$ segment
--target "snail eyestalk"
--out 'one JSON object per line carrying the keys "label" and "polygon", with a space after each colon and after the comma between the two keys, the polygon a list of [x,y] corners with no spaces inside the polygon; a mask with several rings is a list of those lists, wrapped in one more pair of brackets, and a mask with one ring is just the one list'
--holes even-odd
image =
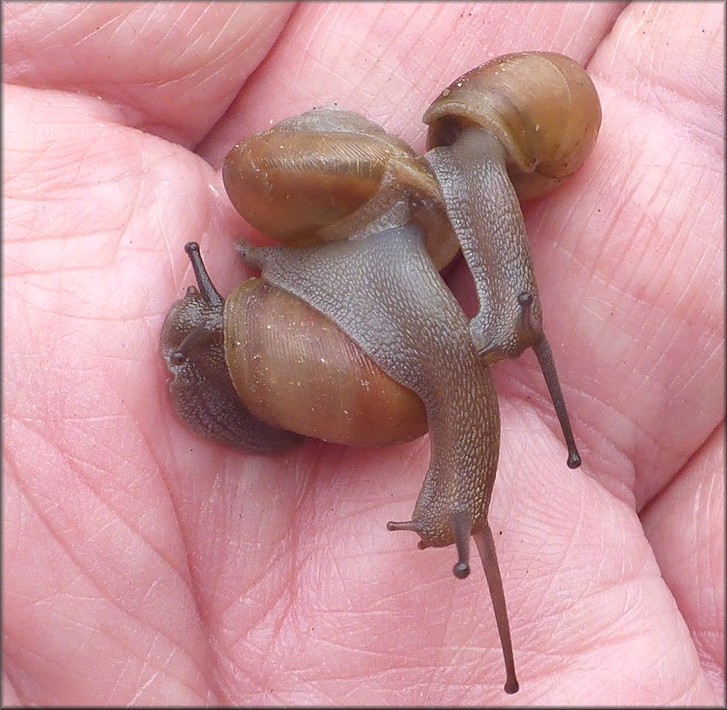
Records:
{"label": "snail eyestalk", "polygon": [[539,343],[535,344],[533,348],[539,363],[565,439],[568,451],[567,466],[572,469],[580,467],[582,461],[577,448],[560,384],[550,346],[544,335]]}
{"label": "snail eyestalk", "polygon": [[454,531],[455,543],[458,555],[458,562],[454,565],[453,570],[454,576],[459,579],[464,579],[468,577],[470,573],[470,567],[469,563],[470,549],[471,516],[467,510],[458,510],[452,517],[452,526]]}
{"label": "snail eyestalk", "polygon": [[200,292],[207,302],[214,306],[221,306],[224,300],[219,293],[212,282],[204,264],[200,253],[199,244],[195,242],[190,242],[185,245],[185,250],[190,260],[192,267]]}
{"label": "snail eyestalk", "polygon": [[[209,328],[207,324],[204,325],[200,324],[187,334],[177,348],[172,354],[172,357],[177,364],[183,363],[196,348],[205,347],[214,335],[214,331]],[[222,315],[220,314],[219,323],[222,328]]]}
{"label": "snail eyestalk", "polygon": [[536,355],[560,424],[568,450],[567,466],[572,469],[577,468],[581,465],[581,458],[577,450],[575,441],[551,350],[548,342],[541,330],[537,330],[532,318],[532,307],[534,299],[532,293],[526,291],[519,293],[518,302],[522,309],[521,326],[524,332],[529,333],[536,339],[533,348]]}
{"label": "snail eyestalk", "polygon": [[516,677],[512,644],[503,586],[491,530],[488,524],[485,524],[482,532],[473,535],[481,558],[489,589],[501,643],[505,663],[506,675],[505,692],[511,695],[519,691],[519,684]]}

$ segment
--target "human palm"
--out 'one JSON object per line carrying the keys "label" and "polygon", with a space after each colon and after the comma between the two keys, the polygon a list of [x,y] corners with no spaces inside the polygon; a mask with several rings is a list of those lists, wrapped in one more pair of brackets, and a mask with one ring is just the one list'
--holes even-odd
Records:
{"label": "human palm", "polygon": [[[7,5],[4,9],[4,326],[4,703],[44,704],[560,704],[716,704],[724,701],[723,100],[724,25],[720,5],[435,5],[275,5]],[[386,532],[386,520],[408,518],[428,462],[427,438],[381,450],[348,448],[311,441],[281,458],[248,457],[197,438],[180,425],[167,402],[164,367],[157,351],[159,328],[170,303],[192,282],[182,245],[199,239],[217,286],[226,294],[246,273],[231,249],[237,235],[260,240],[234,213],[222,190],[219,168],[226,150],[241,138],[313,106],[333,104],[362,113],[423,150],[422,111],[455,76],[497,54],[528,49],[560,50],[586,64],[602,99],[604,118],[598,142],[586,165],[567,186],[524,209],[545,318],[584,465],[573,472],[533,353],[494,367],[503,423],[499,472],[490,513],[506,593],[521,692],[504,696],[502,657],[484,576],[477,568],[465,583],[452,577],[453,548],[416,551],[416,535]],[[471,314],[474,301],[462,263],[447,277]]]}

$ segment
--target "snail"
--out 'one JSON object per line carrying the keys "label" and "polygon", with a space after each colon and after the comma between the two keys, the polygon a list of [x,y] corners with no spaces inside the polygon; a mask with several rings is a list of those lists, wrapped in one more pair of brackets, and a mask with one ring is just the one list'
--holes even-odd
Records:
{"label": "snail", "polygon": [[[409,224],[357,239],[334,242],[306,248],[237,246],[245,262],[262,270],[262,283],[281,289],[280,295],[290,304],[299,299],[334,324],[393,381],[415,394],[424,405],[431,446],[430,464],[410,521],[387,523],[387,529],[413,531],[420,536],[419,549],[456,544],[457,560],[452,573],[461,580],[469,575],[469,537],[474,537],[488,583],[506,667],[506,693],[518,691],[504,591],[487,514],[497,469],[500,429],[499,409],[488,366],[477,355],[470,340],[467,321],[458,304],[433,265],[419,227]],[[186,245],[198,284],[173,306],[162,330],[162,350],[171,372],[184,361],[187,373],[195,371],[196,361],[208,362],[209,341],[218,342],[222,326],[225,355],[214,381],[231,380],[242,399],[245,382],[235,371],[246,360],[254,360],[259,349],[248,347],[248,336],[236,327],[257,317],[270,322],[249,296],[247,284],[261,279],[248,279],[223,302],[205,270],[196,243]],[[196,310],[202,314],[197,324],[191,323],[187,313]],[[252,312],[239,320],[239,312],[251,308]],[[196,304],[204,300],[204,311]]]}
{"label": "snail", "polygon": [[559,54],[544,52],[525,52],[501,56],[464,74],[447,87],[424,113],[423,120],[429,126],[425,159],[437,178],[449,217],[474,280],[480,308],[470,324],[471,336],[479,353],[489,363],[518,356],[529,347],[533,347],[548,387],[568,448],[568,467],[575,468],[581,464],[548,340],[543,333],[541,305],[533,272],[522,212],[518,201],[548,193],[580,168],[595,143],[601,120],[600,100],[588,75],[576,61]]}
{"label": "snail", "polygon": [[[517,197],[527,198],[551,189],[577,168],[591,149],[600,121],[600,108],[590,80],[571,59],[542,53],[526,53],[495,60],[457,80],[423,116],[430,127],[427,155],[421,159],[404,143],[358,115],[322,108],[283,122],[238,144],[226,157],[223,168],[224,185],[236,209],[253,227],[289,246],[261,248],[238,245],[243,260],[262,271],[260,279],[248,279],[224,300],[213,286],[194,242],[186,247],[198,283],[170,311],[162,330],[161,351],[171,375],[170,394],[179,416],[195,431],[248,451],[271,454],[289,450],[308,436],[355,445],[379,445],[412,439],[429,429],[432,458],[410,522],[388,522],[387,529],[418,532],[420,548],[456,544],[458,558],[452,572],[460,579],[469,575],[469,536],[474,537],[487,578],[505,661],[507,693],[518,691],[504,593],[487,514],[497,467],[500,428],[498,407],[488,365],[533,347],[543,370],[569,450],[569,467],[580,463],[550,350],[542,330],[541,311]],[[550,170],[542,151],[558,143],[553,127],[547,107],[554,102],[551,90],[538,97],[537,83],[556,83],[554,76],[576,75],[567,95],[576,105],[579,92],[595,96],[596,113],[580,121],[586,125],[565,157],[557,153],[551,162],[566,168],[560,173]],[[459,241],[475,280],[481,310],[470,324],[437,272],[456,254]],[[499,128],[477,115],[480,108],[502,115],[518,93],[509,80],[524,67],[526,115],[536,115],[534,127]],[[508,177],[507,157],[525,173],[540,165],[535,188],[525,177]],[[335,416],[330,416],[341,378],[352,383]],[[368,415],[355,419],[367,407],[387,423],[380,436]],[[484,99],[469,91],[483,80]],[[360,398],[360,390],[375,390],[373,399]],[[513,135],[526,139],[518,154]],[[445,100],[461,89],[465,98]],[[294,405],[282,406],[295,393]],[[468,101],[479,107],[469,114]]]}
{"label": "snail", "polygon": [[[231,200],[251,224],[297,247],[237,247],[243,259],[262,271],[261,278],[248,279],[223,300],[207,274],[196,243],[185,246],[198,283],[173,305],[162,329],[161,352],[172,375],[172,401],[180,417],[195,430],[244,449],[250,446],[247,436],[231,443],[233,427],[200,421],[218,413],[205,394],[202,407],[195,392],[209,380],[225,403],[237,393],[240,408],[261,427],[271,427],[265,435],[257,433],[252,450],[265,452],[265,436],[269,436],[271,453],[292,448],[303,435],[360,446],[406,440],[430,431],[431,461],[411,521],[387,523],[388,529],[414,531],[420,535],[419,548],[456,544],[455,577],[464,578],[469,574],[469,537],[474,537],[486,575],[505,659],[507,692],[518,690],[504,593],[487,512],[497,469],[500,430],[499,409],[489,370],[473,349],[465,316],[437,271],[458,250],[433,178],[409,148],[363,118],[341,111],[315,110],[237,145],[226,159],[222,174]],[[304,181],[285,185],[290,167],[322,172],[316,179],[327,180],[327,188],[315,194]],[[314,145],[285,141],[292,122],[314,133],[340,133]],[[319,392],[330,385],[338,395],[342,378],[363,386],[342,388],[351,395],[332,417],[333,397]],[[287,210],[271,210],[266,203],[274,198],[305,214],[287,221]],[[349,421],[352,412],[368,405],[377,420]],[[286,170],[274,169],[280,144],[286,147]],[[372,405],[362,400],[360,389],[375,394]],[[288,393],[298,396],[292,407],[283,406]],[[334,138],[335,160],[326,164]],[[344,363],[332,369],[329,354]],[[368,132],[348,134],[351,124]],[[299,358],[303,365],[289,376]],[[359,191],[351,198],[352,182]],[[346,426],[331,425],[340,418]]]}
{"label": "snail", "polygon": [[460,248],[448,220],[436,180],[427,166],[408,144],[387,132],[377,124],[353,112],[331,108],[318,108],[280,122],[267,131],[252,135],[229,151],[223,163],[222,175],[226,191],[234,207],[243,218],[260,232],[290,246],[304,247],[323,242],[361,238],[396,224],[412,222],[424,229],[427,250],[439,270],[448,264]]}
{"label": "snail", "polygon": [[171,401],[180,419],[196,433],[250,453],[265,454],[284,453],[302,442],[305,436],[348,445],[379,446],[411,440],[427,432],[423,402],[408,389],[391,380],[329,320],[305,303],[255,277],[242,282],[226,300],[220,296],[205,270],[196,242],[185,245],[198,285],[189,287],[184,297],[173,304],[161,329],[160,350],[171,376],[169,387]]}
{"label": "snail", "polygon": [[[253,306],[265,310],[265,318],[250,319],[251,327],[263,323],[257,335],[248,337],[245,352],[251,353],[271,334],[279,339],[266,345],[265,357],[239,358],[230,369],[241,382],[237,393],[231,379],[220,374],[224,368],[207,366],[211,358],[216,365],[233,355],[228,342],[223,350],[223,328],[217,307],[222,300],[208,281],[189,291],[183,300],[175,303],[162,331],[162,354],[171,373],[170,396],[180,417],[191,429],[229,445],[261,454],[288,450],[302,439],[278,430],[285,429],[331,442],[375,447],[416,438],[427,431],[423,403],[407,389],[385,378],[373,362],[317,312],[299,300],[289,301],[257,279],[247,281],[231,304],[247,298]],[[369,233],[413,221],[425,228],[427,249],[439,268],[449,262],[459,248],[445,214],[435,179],[409,146],[370,121],[352,112],[324,108],[282,121],[268,131],[254,135],[234,147],[224,160],[223,179],[232,204],[253,226],[287,244],[302,247],[338,239],[361,239]],[[197,367],[184,354],[199,342],[213,340],[213,346]],[[228,319],[239,321],[234,330],[248,330],[243,322],[249,310],[239,307],[228,313]],[[204,330],[191,326],[191,313],[204,313]],[[216,391],[212,422],[205,415],[212,405],[211,390]],[[227,424],[214,423],[220,417]]]}
{"label": "snail", "polygon": [[[267,423],[255,416],[242,402],[234,389],[225,364],[222,306],[224,301],[203,269],[195,269],[198,287],[189,286],[184,297],[172,305],[163,324],[160,337],[160,352],[170,375],[168,390],[172,405],[179,418],[193,431],[202,436],[251,453],[275,454],[285,452],[303,441],[303,436]],[[184,247],[192,261],[199,248],[193,242]]]}

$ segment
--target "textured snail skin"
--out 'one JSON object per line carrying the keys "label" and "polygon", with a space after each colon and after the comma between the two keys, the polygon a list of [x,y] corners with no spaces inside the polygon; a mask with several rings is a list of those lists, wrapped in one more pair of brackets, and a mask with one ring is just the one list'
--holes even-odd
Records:
{"label": "textured snail skin", "polygon": [[595,142],[601,119],[600,103],[592,82],[584,70],[572,59],[554,53],[526,52],[499,57],[455,80],[424,114],[424,122],[430,125],[426,158],[438,180],[450,220],[474,280],[481,309],[470,322],[471,337],[480,355],[490,364],[507,357],[517,357],[528,347],[534,347],[569,448],[568,465],[573,468],[581,465],[550,349],[543,332],[541,303],[535,281],[522,212],[518,200],[540,195],[554,188],[581,166]]}
{"label": "textured snail skin", "polygon": [[498,404],[488,367],[477,355],[471,343],[466,317],[427,256],[419,228],[409,225],[360,240],[337,242],[307,249],[240,245],[238,249],[245,262],[260,269],[264,280],[302,299],[335,323],[391,378],[414,391],[426,407],[431,449],[430,464],[410,522],[389,522],[389,530],[410,530],[420,534],[420,548],[456,544],[459,558],[452,572],[461,579],[469,575],[469,537],[474,535],[488,581],[505,658],[507,674],[506,692],[516,692],[517,686],[503,589],[487,514],[497,467],[500,425]]}

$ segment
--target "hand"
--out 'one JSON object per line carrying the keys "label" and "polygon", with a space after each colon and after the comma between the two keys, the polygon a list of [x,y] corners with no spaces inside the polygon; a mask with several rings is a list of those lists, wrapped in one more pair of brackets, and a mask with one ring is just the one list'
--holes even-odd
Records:
{"label": "hand", "polygon": [[[168,305],[192,282],[182,245],[199,239],[222,294],[246,274],[231,254],[237,235],[258,238],[233,211],[222,190],[219,169],[223,155],[240,138],[314,106],[333,104],[360,112],[423,150],[425,129],[420,116],[433,97],[461,72],[509,50],[559,50],[586,64],[601,96],[604,120],[595,151],[572,184],[525,208],[545,322],[585,466],[570,472],[549,397],[532,353],[494,368],[503,421],[499,474],[490,512],[507,599],[521,690],[511,701],[522,704],[718,704],[724,700],[724,221],[723,146],[724,23],[720,5],[468,5],[276,4],[107,5],[11,4],[5,6],[4,240],[5,704],[487,704],[504,702],[502,657],[484,576],[477,568],[465,583],[452,577],[453,549],[416,551],[416,536],[387,533],[384,522],[410,514],[428,461],[427,439],[382,450],[358,450],[312,442],[281,458],[244,457],[190,435],[171,414],[157,342]],[[474,306],[462,263],[450,279],[471,314]]]}

